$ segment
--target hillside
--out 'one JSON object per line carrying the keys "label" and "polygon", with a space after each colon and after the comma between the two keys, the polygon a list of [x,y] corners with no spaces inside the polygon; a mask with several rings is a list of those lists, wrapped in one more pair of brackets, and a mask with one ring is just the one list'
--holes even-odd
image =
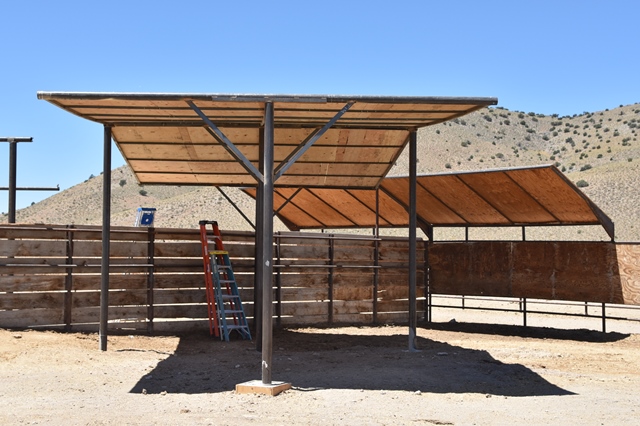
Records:
{"label": "hillside", "polygon": [[[421,129],[418,138],[418,174],[545,164],[555,164],[593,200],[615,222],[617,241],[640,241],[640,231],[637,219],[640,215],[640,142],[637,137],[640,126],[640,103],[603,111],[563,117],[513,111],[502,108],[487,108],[447,123]],[[112,224],[117,225],[133,225],[137,207],[157,207],[156,227],[196,227],[200,219],[218,219],[223,229],[252,229],[217,190],[211,187],[140,186],[126,165],[112,172]],[[17,212],[17,223],[101,224],[102,176],[97,176]],[[608,239],[604,232],[594,227],[531,229],[527,234],[528,238],[581,239]],[[254,218],[254,201],[236,188],[223,189],[248,217]],[[471,238],[492,238],[497,235],[509,238],[520,238],[520,230],[491,230],[472,230]],[[407,175],[408,153],[404,151],[389,175]],[[436,238],[460,238],[460,230],[436,232]],[[274,230],[287,230],[278,220]],[[406,231],[398,230],[385,233],[405,235]],[[7,222],[7,215],[2,215],[0,222]]]}

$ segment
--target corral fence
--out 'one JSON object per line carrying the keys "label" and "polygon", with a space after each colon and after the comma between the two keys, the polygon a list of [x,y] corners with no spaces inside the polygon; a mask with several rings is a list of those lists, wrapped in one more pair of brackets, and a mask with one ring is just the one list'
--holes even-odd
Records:
{"label": "corral fence", "polygon": [[[472,304],[478,300],[499,302],[497,309],[510,310],[503,302],[516,302],[526,321],[527,303],[586,303],[588,317],[590,302],[602,307],[601,317],[605,318],[604,304],[621,307],[640,305],[640,245],[596,242],[428,242],[420,240],[418,244],[418,316],[430,320],[433,307],[481,308]],[[274,234],[274,316],[276,325],[406,323],[408,319],[408,267],[409,247],[407,238],[287,232]],[[0,225],[0,327],[61,329],[69,331],[96,331],[99,325],[102,235],[100,226],[28,225]],[[126,332],[174,332],[208,328],[199,230],[195,229],[111,227],[110,253],[109,330]],[[247,316],[252,318],[254,298],[255,242],[253,232],[223,231],[224,244],[229,252]]]}
{"label": "corral fence", "polygon": [[[274,237],[274,312],[277,325],[332,323],[382,323],[408,320],[408,243],[406,238],[380,238],[312,233],[276,233]],[[99,325],[102,236],[100,226],[16,225],[1,225],[0,233],[0,328],[56,328],[79,331],[96,331]],[[194,328],[207,329],[208,325],[199,230],[122,227],[112,227],[110,250],[109,329],[128,331],[181,331]],[[254,233],[223,230],[223,240],[230,257],[247,316],[252,319],[254,296],[255,244]],[[426,281],[422,263],[418,271],[419,289],[418,295],[423,305],[426,298]],[[422,244],[417,256],[425,257]]]}

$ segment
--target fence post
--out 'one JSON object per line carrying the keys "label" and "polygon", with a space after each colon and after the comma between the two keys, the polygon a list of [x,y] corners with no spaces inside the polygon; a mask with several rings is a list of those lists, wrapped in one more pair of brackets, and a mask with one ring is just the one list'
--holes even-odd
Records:
{"label": "fence post", "polygon": [[328,236],[329,240],[329,260],[328,283],[328,301],[329,299],[328,308],[328,323],[333,325],[333,313],[334,289],[333,282],[334,276],[333,272],[334,268],[334,242],[333,233]]}
{"label": "fence post", "polygon": [[373,316],[372,318],[373,324],[378,324],[378,302],[379,280],[379,266],[380,238],[378,233],[376,232],[374,236],[374,267],[373,284],[372,305]]}
{"label": "fence post", "polygon": [[[65,331],[71,331],[72,313],[72,300],[73,278],[73,268],[69,266],[66,269],[65,286],[64,309],[64,314]],[[74,243],[72,230],[68,230],[66,234],[67,239],[66,244],[66,264],[71,266],[73,263],[73,249]],[[74,225],[67,225],[67,229],[72,229]]]}
{"label": "fence post", "polygon": [[147,327],[147,332],[151,335],[154,331],[154,297],[155,275],[154,277],[155,261],[154,255],[155,249],[155,228],[149,226],[148,231],[148,242],[147,246],[148,252],[147,264],[148,262],[147,287],[147,320],[148,318]]}
{"label": "fence post", "polygon": [[[281,278],[281,267],[275,268],[276,274],[276,326],[281,328],[282,322],[282,294],[281,287],[282,289]],[[276,234],[275,261],[274,267],[281,265],[281,243],[280,230]]]}

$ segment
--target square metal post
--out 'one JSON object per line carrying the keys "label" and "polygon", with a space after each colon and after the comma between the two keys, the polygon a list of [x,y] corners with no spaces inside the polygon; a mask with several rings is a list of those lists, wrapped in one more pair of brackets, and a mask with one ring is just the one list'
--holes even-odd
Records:
{"label": "square metal post", "polygon": [[262,162],[262,169],[263,181],[258,183],[261,187],[262,229],[256,231],[261,233],[262,241],[262,250],[259,269],[260,267],[262,274],[262,284],[261,288],[262,302],[262,383],[270,386],[272,379],[272,350],[273,294],[272,290],[273,260],[273,203],[274,181],[274,107],[272,102],[266,102],[265,107],[265,117],[263,137]]}
{"label": "square metal post", "polygon": [[9,210],[8,223],[16,223],[16,196],[17,174],[17,142],[14,140],[10,142],[10,162],[9,185]]}
{"label": "square metal post", "polygon": [[107,351],[108,317],[108,304],[110,257],[110,227],[111,199],[111,142],[112,136],[111,127],[104,125],[104,132],[103,177],[103,207],[102,230],[102,249],[101,272],[100,309],[99,338],[100,350]]}
{"label": "square metal post", "polygon": [[410,194],[409,195],[410,200],[409,217],[409,350],[413,351],[417,350],[416,342],[417,336],[417,311],[416,307],[417,291],[417,278],[416,274],[417,262],[417,250],[416,245],[417,229],[417,204],[416,200],[417,182],[417,131],[413,130],[410,134],[409,147]]}

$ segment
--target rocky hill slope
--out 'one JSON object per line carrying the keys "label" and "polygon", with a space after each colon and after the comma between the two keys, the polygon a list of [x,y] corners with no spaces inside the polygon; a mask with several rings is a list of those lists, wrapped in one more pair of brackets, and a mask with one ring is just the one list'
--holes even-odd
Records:
{"label": "rocky hill slope", "polygon": [[[489,169],[530,165],[554,164],[584,191],[616,223],[616,233],[618,241],[640,241],[640,190],[640,140],[640,103],[603,111],[563,117],[513,111],[501,108],[487,108],[450,122],[421,129],[418,140],[418,172],[422,174],[453,171]],[[133,225],[137,207],[157,207],[156,226],[195,228],[200,219],[217,219],[223,229],[252,230],[250,226],[215,187],[139,186],[129,168],[125,166],[112,171],[112,220],[114,225]],[[102,176],[97,176],[17,212],[17,223],[101,224]],[[609,239],[604,232],[593,227],[533,229],[527,233],[527,238],[582,239]],[[254,201],[236,188],[222,189],[248,217],[254,218]],[[502,230],[485,229],[472,231],[471,238],[520,238],[520,230]],[[407,175],[408,155],[405,151],[389,175]],[[436,232],[436,238],[460,238],[460,230]],[[389,231],[385,233],[405,235],[405,230]],[[287,230],[277,220],[275,230]],[[2,215],[0,222],[7,222],[7,215]]]}

